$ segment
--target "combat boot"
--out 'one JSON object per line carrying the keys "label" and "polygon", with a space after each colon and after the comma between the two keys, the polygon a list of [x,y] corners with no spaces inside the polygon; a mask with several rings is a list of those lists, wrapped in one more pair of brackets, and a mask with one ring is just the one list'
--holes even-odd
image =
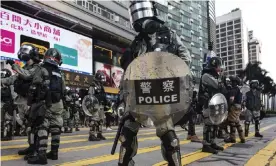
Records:
{"label": "combat boot", "polygon": [[243,138],[241,138],[240,141],[240,143],[245,143],[245,139]]}
{"label": "combat boot", "polygon": [[46,154],[48,160],[49,159],[54,160],[58,160],[58,151],[51,151]]}
{"label": "combat boot", "polygon": [[198,135],[194,135],[190,137],[191,142],[196,142],[201,143],[203,141],[201,140],[196,136]]}
{"label": "combat boot", "polygon": [[234,138],[229,137],[223,140],[225,141],[223,142],[228,143],[236,143],[236,139]]}
{"label": "combat boot", "polygon": [[106,138],[101,134],[103,133],[99,133],[97,134],[97,138],[99,138],[101,140],[106,140]]}
{"label": "combat boot", "polygon": [[202,152],[203,152],[209,153],[218,154],[218,151],[215,149],[210,146],[212,145],[203,145]]}
{"label": "combat boot", "polygon": [[89,135],[89,139],[87,140],[92,141],[99,141],[101,140],[94,135]]}
{"label": "combat boot", "polygon": [[45,151],[43,150],[44,151],[39,151],[37,155],[32,157],[28,158],[28,164],[43,165],[49,164],[48,163],[47,161],[46,150]]}
{"label": "combat boot", "polygon": [[33,147],[29,146],[28,148],[21,150],[18,151],[18,155],[26,155],[34,152],[34,151]]}
{"label": "combat boot", "polygon": [[255,134],[255,138],[256,137],[262,138],[264,136],[262,135],[258,132],[256,132]]}
{"label": "combat boot", "polygon": [[213,143],[212,145],[211,143],[211,147],[216,150],[223,151],[225,149],[223,147],[216,145],[218,144]]}

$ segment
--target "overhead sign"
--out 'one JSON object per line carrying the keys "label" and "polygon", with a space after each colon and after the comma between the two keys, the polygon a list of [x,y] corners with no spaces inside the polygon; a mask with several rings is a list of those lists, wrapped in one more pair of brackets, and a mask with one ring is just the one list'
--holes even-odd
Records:
{"label": "overhead sign", "polygon": [[61,28],[41,21],[35,19],[6,9],[0,8],[1,39],[1,60],[10,59],[18,59],[17,54],[21,44],[27,43],[29,44],[33,44],[39,48],[39,52],[43,54],[49,48],[57,48],[61,52],[63,60],[63,64],[61,66],[62,69],[73,72],[92,75],[93,71],[92,60],[92,54],[93,46],[92,39],[67,30]]}
{"label": "overhead sign", "polygon": [[180,84],[178,76],[177,78],[156,79],[152,80],[135,80],[135,84],[136,104],[139,105],[157,105],[168,104],[179,103],[180,101]]}

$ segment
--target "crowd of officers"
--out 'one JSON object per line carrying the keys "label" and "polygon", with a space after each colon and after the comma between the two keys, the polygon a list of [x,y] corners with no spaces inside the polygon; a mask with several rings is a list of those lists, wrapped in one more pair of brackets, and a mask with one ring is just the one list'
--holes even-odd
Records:
{"label": "crowd of officers", "polygon": [[[1,125],[5,126],[4,122],[8,119],[13,124],[13,111],[17,108],[20,120],[22,121],[22,126],[18,125],[9,127],[15,127],[15,134],[8,131],[5,135],[2,127],[1,129],[2,141],[11,140],[13,135],[21,135],[25,133],[28,137],[29,148],[18,151],[18,155],[24,155],[29,164],[47,164],[47,159],[57,160],[61,133],[72,133],[73,129],[79,132],[79,125],[90,127],[89,137],[89,141],[93,141],[106,140],[102,133],[103,118],[101,121],[93,122],[82,111],[81,104],[83,97],[89,93],[87,90],[75,90],[65,87],[62,74],[59,68],[62,62],[61,55],[58,50],[51,48],[45,53],[43,63],[39,58],[39,54],[37,50],[33,45],[22,45],[18,53],[18,58],[25,61],[26,65],[22,68],[20,67],[11,60],[7,60],[6,63],[11,65],[16,74],[12,75],[8,69],[2,69],[1,74]],[[222,69],[222,63],[219,57],[214,57],[209,60],[207,67],[203,69],[199,92],[194,91],[192,104],[194,112],[190,112],[189,118],[182,123],[188,122],[188,135],[187,139],[193,142],[202,142],[203,146],[202,151],[216,154],[224,148],[217,145],[215,141],[215,137],[224,138],[225,143],[236,143],[236,129],[241,143],[245,143],[245,137],[247,137],[249,132],[249,125],[253,118],[255,126],[255,137],[263,137],[259,132],[260,128],[260,116],[261,102],[258,81],[253,79],[250,83],[250,91],[244,96],[240,90],[243,85],[242,80],[237,76],[221,77]],[[229,108],[228,118],[220,126],[213,126],[205,116],[203,110],[207,108],[206,105],[212,95],[218,92],[223,93],[227,100]],[[201,141],[197,136],[195,132],[195,120],[197,115],[202,115],[204,124],[203,140]],[[94,87],[99,86],[101,96],[106,96],[101,81],[103,77],[102,73],[97,73],[95,77]],[[240,123],[240,116],[245,107],[249,111],[246,115],[244,132]],[[106,127],[110,130],[111,122],[111,108],[107,107],[105,111],[108,123]],[[51,151],[46,154],[49,133],[51,136]],[[217,87],[211,84],[210,80],[217,81]],[[105,97],[100,100],[107,102]],[[23,131],[19,129],[26,129]],[[97,132],[95,128],[98,128]]]}
{"label": "crowd of officers", "polygon": [[[79,125],[85,125],[90,127],[89,137],[88,141],[95,141],[104,140],[101,129],[104,119],[96,122],[102,125],[97,125],[95,130],[94,121],[85,115],[81,108],[81,101],[84,96],[88,94],[88,90],[83,89],[78,91],[65,87],[63,75],[59,67],[62,63],[61,53],[57,49],[53,48],[48,49],[42,57],[37,48],[30,44],[23,44],[18,52],[18,58],[22,61],[26,62],[25,66],[21,67],[12,60],[6,60],[6,64],[9,64],[15,75],[8,69],[1,69],[1,141],[11,140],[13,136],[18,136],[27,135],[28,139],[29,147],[23,150],[18,151],[18,155],[25,155],[24,159],[30,164],[47,164],[47,159],[58,160],[58,151],[60,143],[60,136],[62,132],[67,133],[72,133],[73,127],[79,132]],[[110,112],[112,112],[111,103],[105,99],[106,112],[106,116],[108,120],[107,127],[110,130],[111,123]],[[102,93],[106,96],[100,78],[102,74],[96,74],[94,82],[99,84]],[[46,153],[48,145],[48,137],[51,133],[51,151]],[[97,92],[93,94],[98,95]]]}

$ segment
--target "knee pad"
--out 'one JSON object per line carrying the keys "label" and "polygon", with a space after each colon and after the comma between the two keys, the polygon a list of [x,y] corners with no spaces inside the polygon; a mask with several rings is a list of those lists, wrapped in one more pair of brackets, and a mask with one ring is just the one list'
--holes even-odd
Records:
{"label": "knee pad", "polygon": [[176,134],[175,135],[175,131],[169,131],[161,137],[162,143],[165,149],[167,150],[171,150],[176,151],[174,150],[179,150],[180,147],[179,142],[179,141]]}

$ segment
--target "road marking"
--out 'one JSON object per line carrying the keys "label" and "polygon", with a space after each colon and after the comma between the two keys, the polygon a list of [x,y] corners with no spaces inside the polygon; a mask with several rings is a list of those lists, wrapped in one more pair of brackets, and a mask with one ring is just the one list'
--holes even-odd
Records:
{"label": "road marking", "polygon": [[[55,165],[57,166],[84,166],[93,164],[97,164],[105,162],[113,161],[114,160],[118,160],[119,156],[119,153],[115,153],[114,155],[109,155],[111,154],[100,156],[98,156],[91,158],[79,160],[68,162]],[[152,146],[143,148],[139,148],[137,152],[137,154],[149,153],[150,152],[156,151],[161,149],[160,145],[156,146]],[[183,140],[185,141],[180,141],[180,143],[181,145],[190,143],[190,140]],[[178,134],[176,135],[180,135],[182,134]]]}
{"label": "road marking", "polygon": [[[109,142],[105,143],[99,144],[84,146],[79,146],[75,147],[63,148],[59,149],[59,152],[63,153],[76,151],[80,151],[94,149],[113,144],[113,142]],[[8,155],[2,156],[1,157],[0,161],[4,161],[17,160],[23,158],[23,156],[20,156],[16,154],[12,155]],[[155,140],[160,138],[155,136],[153,137],[147,137],[138,139],[139,142],[141,142],[149,140]],[[138,134],[139,135],[150,135],[156,132],[154,132],[150,133]],[[180,132],[183,130],[178,130],[175,132]],[[185,133],[180,133],[182,134],[178,134],[176,135],[181,135]]]}
{"label": "road marking", "polygon": [[[87,134],[77,135],[69,135],[61,136],[61,139],[68,138],[84,137],[86,136],[87,138],[88,134],[87,132]],[[1,142],[1,143],[5,143],[20,142],[26,142],[29,140],[25,139],[14,139],[16,140],[6,141]],[[103,133],[105,134],[103,135],[113,135],[113,134],[115,135],[117,131],[117,130],[114,132]],[[149,129],[147,130],[142,130],[140,131],[147,132],[152,131],[157,129]],[[51,137],[48,138],[51,139]]]}
{"label": "road marking", "polygon": [[276,166],[276,139],[273,140],[273,141],[269,143],[266,147],[257,152],[254,156],[251,157],[245,165],[246,166],[258,166],[262,165],[265,166]]}
{"label": "road marking", "polygon": [[[86,134],[87,138],[83,139],[77,139],[61,141],[60,144],[76,143],[77,142],[88,142],[88,134],[87,135]],[[24,144],[22,145],[13,145],[1,146],[1,150],[8,149],[22,148],[30,146],[28,144]],[[155,132],[147,132],[149,133],[144,133],[138,134],[138,136],[141,135],[139,136],[151,135],[157,133]],[[114,136],[109,136],[111,137],[106,137],[106,139],[112,139],[116,137]],[[48,141],[49,141],[48,144],[52,143],[51,142],[50,138]]]}
{"label": "road marking", "polygon": [[[182,165],[186,165],[191,163],[193,162],[209,156],[213,154],[210,153],[207,153],[203,152],[200,150],[190,153],[181,156],[182,164]],[[168,164],[166,161],[162,161],[162,162],[157,163],[152,166],[164,166]],[[261,129],[261,133],[262,132],[271,128],[275,126],[275,124],[274,124],[267,126]],[[234,144],[232,143],[227,143],[223,146],[224,148],[225,149],[226,149]],[[250,136],[246,138],[246,139],[250,138],[254,136],[254,133],[253,132],[248,135]]]}

